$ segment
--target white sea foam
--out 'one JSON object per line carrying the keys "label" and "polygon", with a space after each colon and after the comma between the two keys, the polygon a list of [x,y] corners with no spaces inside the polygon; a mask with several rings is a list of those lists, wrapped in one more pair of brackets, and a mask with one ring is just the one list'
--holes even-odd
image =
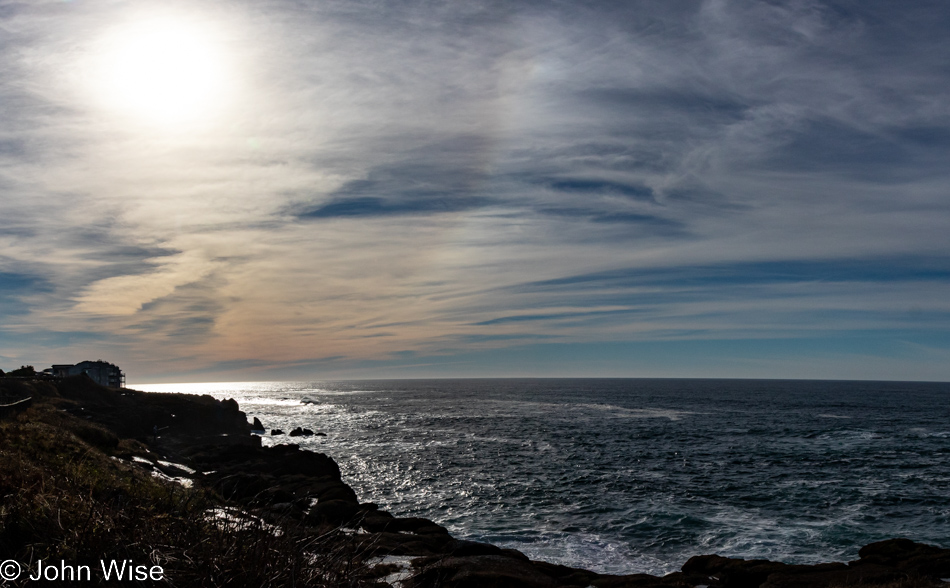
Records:
{"label": "white sea foam", "polygon": [[261,397],[247,397],[241,399],[239,403],[243,410],[245,406],[277,406],[298,407],[303,404],[300,400],[294,399],[273,398]]}
{"label": "white sea foam", "polygon": [[195,474],[196,470],[185,465],[163,460],[158,460],[157,463],[163,466],[180,470],[189,474]]}
{"label": "white sea foam", "polygon": [[571,405],[571,409],[583,411],[585,410],[594,411],[598,413],[606,413],[606,415],[600,415],[616,418],[629,418],[633,419],[644,418],[665,418],[675,422],[687,416],[693,415],[698,413],[688,411],[664,409],[645,408],[633,409],[607,404],[590,404],[583,403]]}

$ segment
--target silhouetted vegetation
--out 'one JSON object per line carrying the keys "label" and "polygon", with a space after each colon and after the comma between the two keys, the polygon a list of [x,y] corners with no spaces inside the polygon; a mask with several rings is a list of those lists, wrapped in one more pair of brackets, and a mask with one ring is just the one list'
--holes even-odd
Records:
{"label": "silhouetted vegetation", "polygon": [[[320,534],[293,521],[266,519],[227,505],[217,494],[205,489],[190,489],[153,477],[118,456],[140,455],[148,449],[135,440],[121,439],[107,429],[59,410],[51,397],[0,425],[0,554],[30,567],[38,560],[84,565],[99,571],[100,559],[133,560],[136,564],[162,566],[167,586],[372,586],[375,582],[367,574],[360,548],[338,532]],[[11,586],[26,585],[27,573]],[[225,511],[239,514],[223,517],[213,514]]]}
{"label": "silhouetted vegetation", "polygon": [[26,365],[5,374],[0,369],[0,376],[29,378],[34,377],[38,374],[37,373],[32,365]]}

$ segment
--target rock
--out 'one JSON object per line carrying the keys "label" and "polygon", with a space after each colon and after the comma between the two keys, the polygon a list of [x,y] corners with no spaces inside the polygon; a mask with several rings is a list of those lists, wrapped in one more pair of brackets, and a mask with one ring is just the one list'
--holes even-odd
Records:
{"label": "rock", "polygon": [[871,564],[862,565],[854,567],[839,563],[832,563],[809,566],[791,566],[785,571],[770,575],[761,588],[805,588],[860,585],[869,586],[884,584],[907,577],[897,569]]}
{"label": "rock", "polygon": [[449,553],[456,557],[477,556],[493,556],[502,554],[502,549],[494,545],[472,541],[453,539],[446,547]]}
{"label": "rock", "polygon": [[636,574],[619,576],[605,575],[595,575],[595,579],[588,584],[583,583],[584,574],[573,575],[559,580],[559,586],[574,586],[581,587],[592,586],[596,588],[696,588],[702,586],[710,586],[708,578],[698,578],[678,573],[673,573],[661,578],[645,574]]}
{"label": "rock", "polygon": [[446,543],[451,539],[447,536],[433,535],[422,535],[388,532],[364,533],[355,536],[369,556],[407,556],[416,557],[437,556],[444,553]]}
{"label": "rock", "polygon": [[438,560],[425,566],[403,584],[408,588],[419,588],[438,585],[442,588],[553,588],[559,584],[554,578],[538,570],[532,563],[502,555],[482,555],[469,557],[449,557]]}
{"label": "rock", "polygon": [[523,553],[517,550],[508,548],[501,549],[502,554],[508,557],[525,561],[530,561],[529,557]]}
{"label": "rock", "polygon": [[275,503],[264,508],[269,512],[280,517],[289,517],[295,519],[302,519],[304,515],[303,511],[293,504],[289,503]]}
{"label": "rock", "polygon": [[316,431],[315,436],[324,437],[328,436],[327,435],[326,433],[322,432],[317,432]]}
{"label": "rock", "polygon": [[365,515],[363,520],[362,527],[372,531],[383,531],[403,533],[430,534],[443,534],[448,535],[448,531],[443,527],[427,519],[418,517],[395,518],[388,513],[376,511]]}
{"label": "rock", "polygon": [[285,433],[280,429],[272,429],[271,431],[271,435],[274,436],[282,435]]}
{"label": "rock", "polygon": [[56,381],[54,390],[64,401],[64,409],[78,408],[91,420],[105,427],[120,438],[136,439],[146,443],[153,442],[155,426],[162,431],[163,450],[174,450],[181,446],[193,446],[196,442],[223,435],[236,438],[240,436],[246,437],[246,442],[251,443],[247,416],[239,410],[238,404],[232,399],[220,401],[207,395],[199,396],[173,393],[165,394],[152,394],[130,390],[120,391],[101,387],[86,377],[71,377]]}
{"label": "rock", "polygon": [[366,513],[363,517],[360,524],[360,528],[371,533],[376,533],[386,531],[395,519],[391,514],[384,512],[377,511],[375,512]]}
{"label": "rock", "polygon": [[898,538],[870,544],[860,549],[859,554],[860,560],[856,562],[850,562],[852,566],[875,564],[896,568],[907,573],[936,578],[950,577],[950,550],[915,542],[908,539]]}
{"label": "rock", "polygon": [[323,486],[317,490],[317,497],[320,502],[335,500],[343,500],[353,504],[354,508],[358,506],[359,502],[355,493],[349,486],[342,482],[333,482]]}
{"label": "rock", "polygon": [[346,525],[354,520],[357,514],[357,506],[351,502],[343,500],[329,500],[319,502],[311,508],[305,519],[307,523],[316,525],[327,524],[338,526]]}
{"label": "rock", "polygon": [[[559,586],[591,586],[593,581],[598,578],[598,574],[588,571],[545,562],[533,561],[532,564],[538,571],[555,579]],[[514,552],[519,555],[512,556],[516,559],[528,559],[519,552]],[[514,550],[504,550],[507,556],[509,551],[516,551]]]}
{"label": "rock", "polygon": [[295,427],[289,434],[289,436],[295,437],[304,435],[303,429],[300,427]]}
{"label": "rock", "polygon": [[258,432],[262,433],[266,430],[258,417],[254,417],[252,426],[251,427],[251,432]]}
{"label": "rock", "polygon": [[783,563],[773,562],[766,560],[746,560],[735,558],[728,558],[716,555],[705,555],[691,557],[682,567],[683,573],[701,575],[718,578],[719,584],[724,588],[757,588],[766,581],[771,574],[786,571],[789,566]]}
{"label": "rock", "polygon": [[262,475],[253,473],[236,473],[220,477],[214,484],[214,488],[225,498],[229,500],[252,499],[258,495],[272,483]]}
{"label": "rock", "polygon": [[417,528],[412,532],[419,535],[442,535],[449,538],[449,534],[446,528],[439,525],[433,523],[432,525],[421,526]]}
{"label": "rock", "polygon": [[305,436],[313,436],[314,434],[315,433],[311,430],[307,428],[305,428],[302,430],[302,434]]}
{"label": "rock", "polygon": [[295,499],[294,494],[286,489],[279,486],[266,489],[258,494],[250,503],[252,506],[265,506],[282,503],[292,503]]}

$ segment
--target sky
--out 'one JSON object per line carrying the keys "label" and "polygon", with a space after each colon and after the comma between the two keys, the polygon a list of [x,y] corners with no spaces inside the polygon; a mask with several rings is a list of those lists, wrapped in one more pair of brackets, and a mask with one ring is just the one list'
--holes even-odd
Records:
{"label": "sky", "polygon": [[0,0],[0,369],[104,359],[122,366],[130,383],[436,377],[693,377],[950,380],[950,3],[936,1],[699,1],[167,0]]}

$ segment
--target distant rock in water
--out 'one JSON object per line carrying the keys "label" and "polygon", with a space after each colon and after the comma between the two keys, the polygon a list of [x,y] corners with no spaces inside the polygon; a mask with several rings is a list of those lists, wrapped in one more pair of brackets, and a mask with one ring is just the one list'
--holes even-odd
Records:
{"label": "distant rock in water", "polygon": [[280,429],[273,429],[272,428],[271,433],[272,436],[283,435],[284,433],[285,432]]}
{"label": "distant rock in water", "polygon": [[298,426],[291,431],[289,435],[294,437],[299,436],[310,436],[315,435],[313,431],[309,429],[302,428]]}
{"label": "distant rock in water", "polygon": [[254,417],[253,422],[251,429],[252,432],[257,432],[264,433],[265,429],[258,417]]}

